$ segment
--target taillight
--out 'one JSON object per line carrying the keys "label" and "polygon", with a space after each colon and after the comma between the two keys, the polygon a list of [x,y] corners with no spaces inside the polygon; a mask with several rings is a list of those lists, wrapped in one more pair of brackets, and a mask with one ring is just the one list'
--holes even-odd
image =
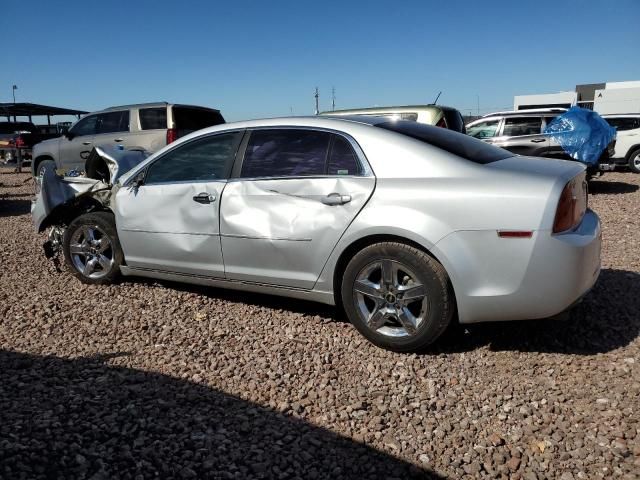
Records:
{"label": "taillight", "polygon": [[172,128],[167,130],[166,137],[166,141],[167,145],[177,140],[178,136],[177,134],[177,130],[174,128]]}
{"label": "taillight", "polygon": [[553,228],[553,233],[559,233],[571,230],[580,224],[586,212],[588,203],[588,197],[587,184],[583,173],[568,182],[562,192],[558,203]]}
{"label": "taillight", "polygon": [[447,128],[447,124],[445,119],[444,116],[436,123],[436,125],[435,126],[443,128]]}
{"label": "taillight", "polygon": [[24,139],[20,136],[18,136],[15,140],[15,146],[18,148],[22,148],[26,146]]}

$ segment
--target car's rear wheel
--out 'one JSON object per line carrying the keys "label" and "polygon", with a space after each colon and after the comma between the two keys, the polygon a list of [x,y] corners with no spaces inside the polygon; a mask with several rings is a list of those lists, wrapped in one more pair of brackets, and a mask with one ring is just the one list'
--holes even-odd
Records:
{"label": "car's rear wheel", "polygon": [[70,271],[84,283],[93,284],[105,284],[112,283],[119,275],[121,265],[123,261],[123,253],[118,239],[113,215],[108,212],[92,212],[80,216],[73,220],[65,232],[63,240],[63,248],[66,264]]}
{"label": "car's rear wheel", "polygon": [[635,173],[640,173],[640,149],[638,149],[632,153],[629,159],[629,161],[628,165],[631,171]]}
{"label": "car's rear wheel", "polygon": [[447,329],[454,312],[454,302],[447,274],[441,264],[424,252],[412,246],[394,242],[382,242],[367,247],[356,254],[346,267],[341,288],[343,306],[351,322],[366,338],[379,347],[401,352],[419,351],[431,344]]}

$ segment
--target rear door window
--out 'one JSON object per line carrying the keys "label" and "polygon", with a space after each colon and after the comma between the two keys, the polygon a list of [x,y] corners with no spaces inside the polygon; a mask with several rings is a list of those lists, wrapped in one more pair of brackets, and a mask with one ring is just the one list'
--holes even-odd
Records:
{"label": "rear door window", "polygon": [[98,115],[96,133],[101,134],[121,132],[129,131],[129,113],[128,109],[123,111],[109,112]]}
{"label": "rear door window", "polygon": [[167,129],[167,107],[155,107],[153,108],[143,108],[139,109],[139,116],[141,129],[144,130]]}
{"label": "rear door window", "polygon": [[505,136],[513,136],[536,135],[541,134],[542,122],[542,117],[506,117],[504,123],[502,135]]}
{"label": "rear door window", "polygon": [[268,177],[291,177],[324,175],[331,134],[325,132],[310,130],[284,129],[267,129],[253,131],[248,143],[241,171],[241,177],[247,178]]}

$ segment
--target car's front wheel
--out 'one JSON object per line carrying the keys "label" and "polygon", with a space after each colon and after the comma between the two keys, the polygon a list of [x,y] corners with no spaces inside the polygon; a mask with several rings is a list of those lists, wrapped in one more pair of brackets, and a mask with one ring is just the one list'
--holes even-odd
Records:
{"label": "car's front wheel", "polygon": [[635,173],[640,173],[640,148],[632,153],[629,159],[629,163],[628,163],[630,170],[634,172]]}
{"label": "car's front wheel", "polygon": [[56,170],[56,165],[55,161],[48,159],[39,162],[37,166],[36,175],[38,178],[42,176],[45,170],[52,170],[54,173]]}
{"label": "car's front wheel", "polygon": [[63,249],[67,266],[75,276],[85,283],[92,284],[107,284],[113,282],[118,277],[123,259],[123,254],[118,238],[113,214],[106,212],[92,212],[80,216],[73,220],[65,231],[63,242]]}
{"label": "car's front wheel", "polygon": [[453,316],[455,306],[447,274],[441,264],[424,252],[412,246],[394,242],[382,242],[367,247],[356,254],[346,267],[341,288],[343,306],[351,322],[368,340],[380,347],[399,352],[413,352],[422,350],[433,342],[445,331]]}

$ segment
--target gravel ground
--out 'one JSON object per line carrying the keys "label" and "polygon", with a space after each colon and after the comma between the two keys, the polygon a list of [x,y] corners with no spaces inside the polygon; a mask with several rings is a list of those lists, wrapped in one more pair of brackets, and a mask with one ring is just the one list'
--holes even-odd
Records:
{"label": "gravel ground", "polygon": [[306,302],[132,279],[110,287],[83,286],[68,273],[57,273],[41,252],[43,237],[33,233],[28,212],[33,189],[27,175],[0,169],[0,478],[340,478],[448,478],[579,479],[640,477],[640,175],[614,172],[591,186],[590,204],[601,216],[604,232],[603,271],[598,283],[569,321],[512,322],[451,329],[432,352],[422,355],[400,355],[378,349],[369,344],[331,308]]}

